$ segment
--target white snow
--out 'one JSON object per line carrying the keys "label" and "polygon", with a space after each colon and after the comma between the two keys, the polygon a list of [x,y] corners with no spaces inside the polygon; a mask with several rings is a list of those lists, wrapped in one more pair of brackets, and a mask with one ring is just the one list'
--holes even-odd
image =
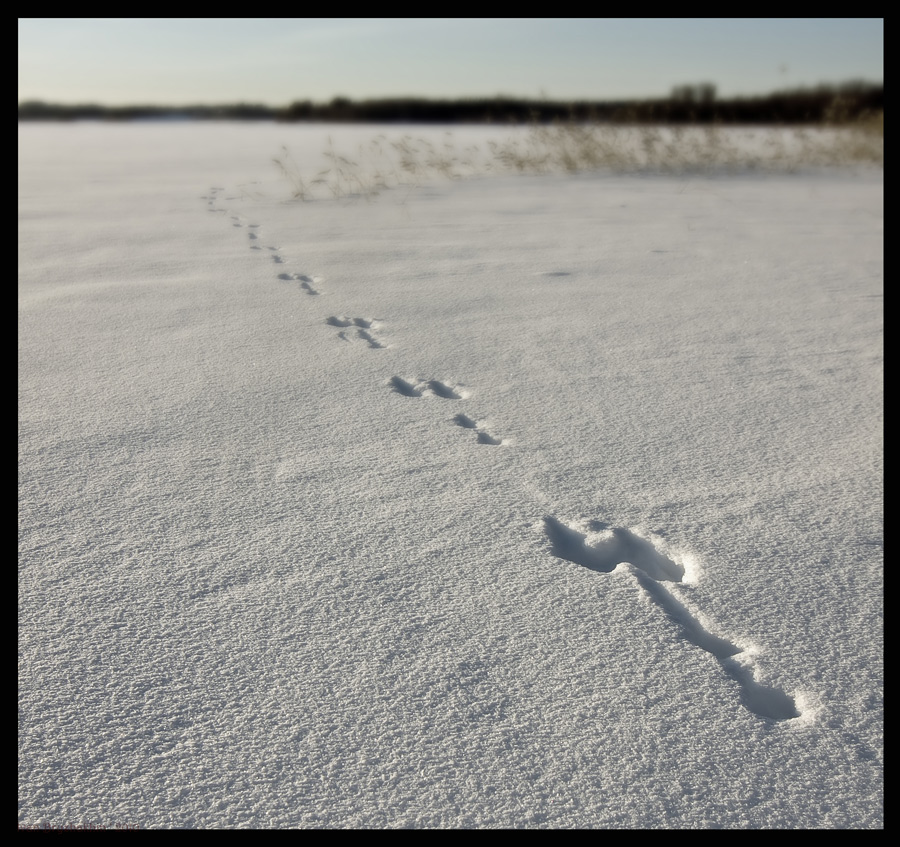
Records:
{"label": "white snow", "polygon": [[[882,402],[883,172],[812,169],[796,174],[499,176],[389,191],[374,200],[292,202],[271,161],[283,144],[313,172],[330,135],[349,150],[374,128],[221,124],[103,125],[19,126],[19,827],[262,828],[881,828],[883,824]],[[461,143],[483,143],[498,129],[454,129]]]}

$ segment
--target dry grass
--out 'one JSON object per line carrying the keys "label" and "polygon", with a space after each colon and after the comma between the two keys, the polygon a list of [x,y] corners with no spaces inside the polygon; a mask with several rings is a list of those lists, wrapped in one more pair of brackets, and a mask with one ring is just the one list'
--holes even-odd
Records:
{"label": "dry grass", "polygon": [[293,198],[304,200],[353,197],[373,198],[386,189],[407,187],[411,189],[427,181],[438,179],[456,180],[488,172],[486,163],[478,160],[476,147],[458,151],[452,141],[452,134],[448,132],[441,146],[426,139],[407,135],[392,140],[381,134],[351,154],[345,155],[337,152],[330,137],[324,155],[325,167],[305,178],[286,146],[273,161],[291,187]]}
{"label": "dry grass", "polygon": [[338,152],[329,138],[323,169],[304,177],[286,147],[274,161],[291,188],[292,198],[306,201],[327,198],[373,198],[386,189],[405,188],[410,190],[428,181],[463,179],[481,175],[514,173],[531,174],[596,172],[627,173],[719,173],[753,171],[792,172],[805,168],[853,165],[883,165],[883,112],[851,123],[843,120],[837,110],[826,124],[810,128],[727,128],[715,125],[682,127],[565,123],[538,125],[509,136],[506,140],[489,142],[484,150],[474,146],[458,150],[449,131],[441,144],[408,135],[392,140],[381,134],[350,156]]}

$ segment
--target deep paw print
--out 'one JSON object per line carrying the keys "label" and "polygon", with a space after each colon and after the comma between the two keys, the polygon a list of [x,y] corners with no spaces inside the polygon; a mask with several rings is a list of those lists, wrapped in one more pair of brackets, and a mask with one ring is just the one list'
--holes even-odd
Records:
{"label": "deep paw print", "polygon": [[624,565],[648,598],[660,607],[668,621],[678,626],[684,639],[713,656],[727,675],[739,685],[742,704],[751,712],[764,719],[776,721],[788,720],[801,716],[795,701],[786,691],[760,683],[752,654],[730,640],[711,631],[666,584],[682,584],[686,573],[684,563],[665,549],[665,544],[642,536],[628,529],[596,521],[583,532],[579,526],[569,526],[549,515],[543,519],[543,530],[550,544],[550,553],[559,558],[600,573],[609,573]]}

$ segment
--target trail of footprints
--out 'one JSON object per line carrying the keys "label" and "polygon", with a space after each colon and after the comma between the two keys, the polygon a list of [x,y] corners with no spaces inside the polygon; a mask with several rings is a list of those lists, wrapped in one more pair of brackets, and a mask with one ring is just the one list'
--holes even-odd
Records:
{"label": "trail of footprints", "polygon": [[[767,720],[782,721],[800,717],[794,698],[778,688],[767,686],[757,680],[758,672],[751,655],[729,640],[706,629],[695,614],[664,583],[682,584],[685,573],[684,567],[659,550],[655,544],[625,528],[613,527],[601,522],[592,522],[588,528],[592,532],[590,544],[587,535],[549,515],[543,519],[543,529],[552,555],[600,573],[609,573],[624,564],[646,596],[661,609],[669,621],[676,625],[685,639],[714,657],[728,677],[739,685],[742,704],[752,713]],[[435,397],[441,400],[462,401],[469,395],[462,388],[434,379],[409,380],[394,375],[387,382],[393,392],[405,398]],[[337,337],[344,342],[363,342],[374,350],[388,347],[376,336],[380,321],[369,318],[332,315],[324,319],[325,324],[338,330]],[[285,261],[278,247],[260,245],[261,226],[235,215],[230,217],[234,229],[246,229],[250,249],[269,254],[274,265],[283,265]],[[453,424],[474,434],[476,444],[498,446],[504,441],[488,431],[481,422],[460,411],[451,418]],[[321,293],[316,287],[323,279],[298,273],[282,272],[277,274],[278,280],[299,283],[300,290],[315,297]],[[228,213],[219,200],[220,187],[212,187],[204,198],[210,213]]]}
{"label": "trail of footprints", "polygon": [[[332,315],[324,319],[324,324],[337,330],[336,336],[341,342],[365,344],[369,349],[385,349],[389,346],[380,336],[381,319]],[[410,383],[397,375],[388,380],[388,384],[394,392],[408,398],[431,396],[446,400],[462,400],[465,396],[449,385],[434,379],[424,379]],[[259,223],[249,222],[240,215],[230,215],[229,219],[234,229],[245,230],[249,248],[269,257],[274,265],[285,265],[286,261],[279,247],[262,245],[262,227]],[[502,446],[503,440],[487,430],[483,424],[467,414],[458,413],[450,420],[454,425],[472,432],[476,445]],[[318,296],[321,292],[319,288],[322,279],[301,273],[283,271],[276,274],[278,280],[291,283],[298,283],[301,291],[310,296]],[[207,201],[207,210],[212,213],[227,214],[228,210],[221,201],[235,198],[219,196],[225,189],[215,185],[201,198]]]}

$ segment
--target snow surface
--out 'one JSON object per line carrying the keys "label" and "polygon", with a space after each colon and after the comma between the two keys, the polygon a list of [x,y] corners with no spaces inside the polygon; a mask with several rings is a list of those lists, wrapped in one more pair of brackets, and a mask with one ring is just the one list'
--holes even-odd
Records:
{"label": "snow surface", "polygon": [[[283,144],[313,168],[330,136],[351,146],[374,129],[251,125],[81,125],[19,127],[19,827],[876,828],[883,827],[882,414],[883,173],[879,170],[719,176],[511,176],[433,183],[366,201],[291,203],[271,161]],[[455,130],[476,143],[498,130]]]}

